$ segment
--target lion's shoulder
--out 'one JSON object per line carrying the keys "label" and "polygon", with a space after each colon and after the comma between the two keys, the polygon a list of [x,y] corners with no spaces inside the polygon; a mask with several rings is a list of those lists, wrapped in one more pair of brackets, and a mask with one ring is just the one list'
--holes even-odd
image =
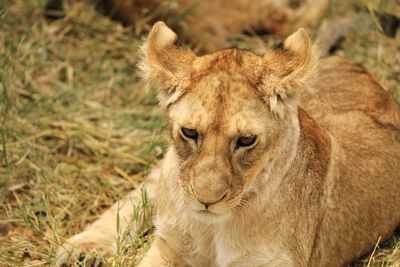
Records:
{"label": "lion's shoulder", "polygon": [[321,59],[318,74],[315,78],[312,85],[315,89],[312,98],[306,91],[302,96],[302,105],[311,115],[322,122],[329,121],[334,121],[334,117],[338,115],[348,114],[350,123],[355,112],[371,119],[381,125],[391,125],[400,131],[400,108],[389,91],[380,85],[364,67],[347,59],[336,56]]}

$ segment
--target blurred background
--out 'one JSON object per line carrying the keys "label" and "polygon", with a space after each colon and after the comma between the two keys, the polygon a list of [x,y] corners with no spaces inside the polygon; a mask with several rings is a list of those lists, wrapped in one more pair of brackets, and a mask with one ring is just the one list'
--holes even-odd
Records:
{"label": "blurred background", "polygon": [[[181,35],[182,41],[201,54],[227,47],[236,47],[262,54],[299,26],[305,26],[314,40],[319,40],[324,55],[334,54],[344,56],[364,66],[400,103],[400,0],[348,0],[226,1],[106,0],[102,1],[54,0],[1,0],[0,5],[0,266],[53,266],[56,249],[67,237],[79,232],[116,201],[138,185],[152,166],[160,160],[167,147],[166,125],[159,110],[154,90],[143,86],[137,73],[138,47],[154,21],[163,20]],[[351,266],[400,266],[400,232],[394,237]],[[150,227],[107,262],[113,266],[129,266],[134,264],[146,250],[151,239]]]}

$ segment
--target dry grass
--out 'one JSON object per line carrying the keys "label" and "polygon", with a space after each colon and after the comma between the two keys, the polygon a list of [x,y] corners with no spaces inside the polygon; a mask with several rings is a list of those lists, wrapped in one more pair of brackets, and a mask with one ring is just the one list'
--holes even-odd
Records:
{"label": "dry grass", "polygon": [[[115,201],[137,186],[154,163],[162,157],[167,145],[165,124],[158,109],[154,92],[143,88],[139,81],[136,70],[137,51],[141,29],[126,28],[96,13],[92,7],[83,3],[76,3],[69,7],[65,18],[51,22],[42,17],[44,1],[2,0],[0,4],[0,224],[0,266],[54,266],[54,255],[57,247],[67,237],[82,230],[84,226],[93,221]],[[362,64],[400,100],[400,34],[394,40],[382,34],[374,19],[353,26],[342,43],[339,52]],[[377,248],[372,257],[367,257],[354,266],[400,266],[400,237],[394,237],[382,248]],[[108,262],[113,266],[126,266],[135,261],[147,247],[151,236],[146,234],[152,229],[145,229],[145,233],[129,243],[129,253],[122,251]],[[330,23],[336,18],[352,10],[365,14],[372,18],[375,11],[369,12],[366,3],[343,1],[333,1],[329,16],[324,20],[321,27]],[[239,46],[262,50],[259,37],[239,41]],[[275,43],[277,38],[269,38],[268,43]],[[144,29],[149,27],[143,22]]]}

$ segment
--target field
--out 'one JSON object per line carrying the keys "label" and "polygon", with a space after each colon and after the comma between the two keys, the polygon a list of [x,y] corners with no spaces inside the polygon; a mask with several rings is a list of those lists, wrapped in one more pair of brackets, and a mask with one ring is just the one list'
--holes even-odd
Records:
{"label": "field", "polygon": [[[68,237],[82,230],[87,224],[92,222],[113,203],[138,185],[145,177],[151,167],[161,159],[168,146],[165,123],[158,107],[154,89],[143,86],[137,74],[137,56],[142,34],[151,27],[145,23],[133,28],[125,27],[94,10],[93,6],[82,1],[69,1],[65,16],[58,20],[47,20],[43,14],[44,0],[1,0],[0,5],[0,266],[54,266],[54,258],[57,247]],[[310,30],[313,36],[345,16],[362,16],[351,24],[337,44],[335,53],[343,55],[361,64],[400,101],[400,30],[393,38],[385,34],[380,23],[383,14],[400,13],[400,2],[396,0],[386,1],[338,1],[332,1],[328,14],[319,26]],[[353,266],[400,266],[400,233],[358,262]],[[107,260],[110,266],[132,266],[148,247],[151,229],[144,229],[144,234],[130,242],[128,252],[122,250],[113,258]],[[259,52],[265,50],[265,43],[271,45],[281,40],[277,37],[244,36],[235,42],[237,46]]]}

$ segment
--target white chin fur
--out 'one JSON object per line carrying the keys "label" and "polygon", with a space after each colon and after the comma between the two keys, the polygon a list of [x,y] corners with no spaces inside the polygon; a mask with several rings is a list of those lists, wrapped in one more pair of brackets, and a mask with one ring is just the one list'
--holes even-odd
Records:
{"label": "white chin fur", "polygon": [[223,214],[219,214],[207,211],[197,211],[193,210],[190,212],[192,217],[197,220],[206,223],[220,223],[225,221],[229,219],[230,217],[230,213]]}

